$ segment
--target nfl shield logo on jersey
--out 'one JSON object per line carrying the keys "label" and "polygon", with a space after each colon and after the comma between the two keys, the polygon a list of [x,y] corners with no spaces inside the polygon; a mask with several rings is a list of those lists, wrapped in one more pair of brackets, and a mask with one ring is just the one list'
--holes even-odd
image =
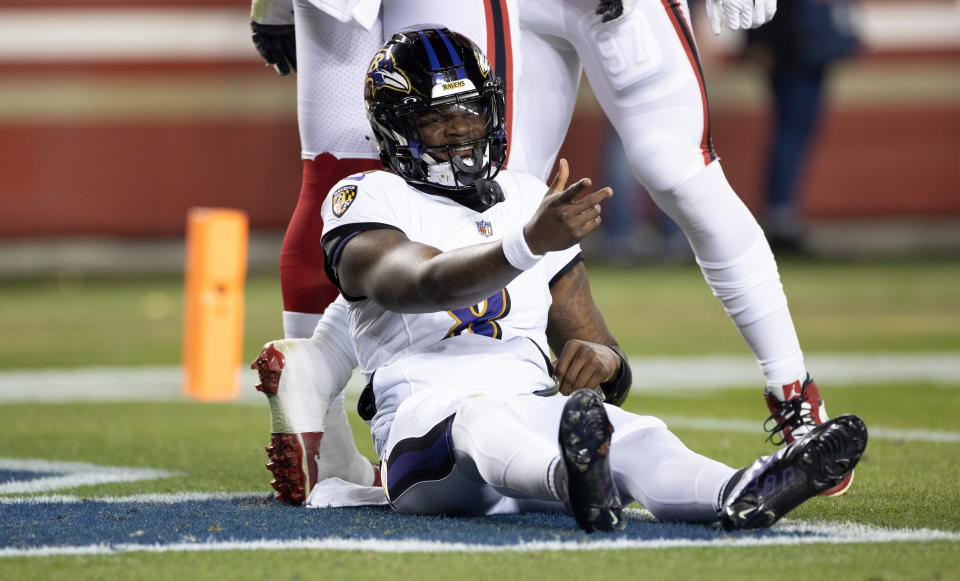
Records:
{"label": "nfl shield logo on jersey", "polygon": [[492,224],[488,221],[484,220],[480,220],[476,222],[476,225],[479,233],[485,237],[490,237],[493,233],[492,228]]}
{"label": "nfl shield logo on jersey", "polygon": [[357,193],[357,187],[353,185],[350,185],[339,188],[334,192],[332,200],[332,209],[336,217],[340,217],[344,214],[353,202]]}

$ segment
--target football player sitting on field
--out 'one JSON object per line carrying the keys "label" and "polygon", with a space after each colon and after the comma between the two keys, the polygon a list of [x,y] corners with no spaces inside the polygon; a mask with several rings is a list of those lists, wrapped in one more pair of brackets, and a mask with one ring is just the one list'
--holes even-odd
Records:
{"label": "football player sitting on field", "polygon": [[[623,528],[621,506],[636,500],[661,521],[719,522],[726,528],[767,527],[805,500],[837,484],[854,468],[866,445],[866,428],[858,417],[846,414],[820,424],[779,451],[738,470],[689,450],[659,419],[620,410],[631,383],[630,367],[593,301],[577,244],[600,224],[600,203],[613,194],[608,188],[593,190],[589,178],[567,185],[568,169],[564,160],[549,187],[531,174],[501,170],[506,153],[503,88],[480,49],[466,38],[445,28],[403,30],[389,39],[370,64],[365,81],[366,108],[386,170],[361,173],[338,182],[323,203],[325,268],[348,302],[349,325],[361,371],[369,381],[361,398],[361,415],[369,422],[388,502],[398,512],[425,514],[485,514],[528,511],[567,511],[588,532]],[[286,365],[306,368],[293,361],[302,351],[288,354]],[[555,366],[546,354],[551,350],[558,355]]]}

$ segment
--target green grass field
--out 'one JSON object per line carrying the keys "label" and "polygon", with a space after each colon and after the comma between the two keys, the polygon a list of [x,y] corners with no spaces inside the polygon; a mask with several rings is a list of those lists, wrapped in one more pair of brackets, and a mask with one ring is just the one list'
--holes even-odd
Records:
{"label": "green grass field", "polygon": [[[536,577],[574,579],[737,579],[811,575],[851,579],[957,579],[960,546],[953,541],[797,545],[782,547],[712,547],[640,550],[506,553],[400,554],[353,551],[251,551],[0,558],[0,579],[223,579],[367,579],[374,578],[527,579]],[[61,493],[92,497],[158,493],[270,490],[262,449],[270,429],[266,406],[247,402],[215,404],[173,402],[9,403],[0,404],[0,456],[165,469],[182,475],[165,479],[70,489]],[[960,381],[950,382],[886,381],[868,385],[820,385],[831,414],[857,413],[883,437],[872,438],[850,494],[841,498],[816,498],[797,509],[790,518],[814,521],[846,521],[893,528],[925,528],[960,532],[960,443],[912,438],[910,429],[955,434],[960,430]],[[183,289],[179,277],[87,278],[74,275],[46,279],[2,280],[0,289],[0,370],[179,364]],[[960,261],[825,262],[781,261],[781,271],[802,345],[809,353],[948,353],[960,357]],[[590,268],[594,295],[625,351],[632,356],[744,354],[749,353],[694,266],[628,268]],[[761,399],[759,382],[717,390],[633,392],[625,408],[668,418],[723,418],[757,423],[757,433],[688,427],[673,430],[694,450],[736,466],[772,450],[758,426],[767,413]],[[244,357],[252,360],[263,341],[280,336],[279,279],[270,275],[253,275],[247,285]],[[354,429],[361,451],[372,454],[365,426],[354,417]]]}

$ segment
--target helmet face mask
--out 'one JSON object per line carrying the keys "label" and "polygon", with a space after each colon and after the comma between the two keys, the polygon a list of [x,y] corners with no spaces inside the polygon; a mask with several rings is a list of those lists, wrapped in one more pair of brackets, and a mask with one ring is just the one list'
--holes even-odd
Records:
{"label": "helmet face mask", "polygon": [[506,158],[505,104],[503,83],[494,75],[481,51],[467,38],[441,27],[402,31],[394,35],[375,56],[368,70],[365,87],[367,114],[376,137],[382,163],[407,181],[430,193],[445,196],[469,207],[479,206],[480,211],[502,199],[493,180]]}
{"label": "helmet face mask", "polygon": [[427,165],[427,181],[445,187],[470,186],[478,179],[490,179],[493,168],[490,162],[490,147],[488,132],[497,122],[496,106],[490,98],[475,97],[464,99],[458,99],[452,103],[436,105],[415,115],[416,130],[412,132],[417,146],[417,152]]}

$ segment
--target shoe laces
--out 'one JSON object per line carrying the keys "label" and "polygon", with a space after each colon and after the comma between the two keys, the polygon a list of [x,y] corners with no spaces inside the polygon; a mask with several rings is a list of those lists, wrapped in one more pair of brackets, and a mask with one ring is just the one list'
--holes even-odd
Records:
{"label": "shoe laces", "polygon": [[796,429],[806,425],[812,427],[815,423],[811,417],[812,406],[804,407],[807,402],[806,395],[807,384],[802,386],[800,396],[780,402],[777,408],[764,422],[763,429],[771,434],[766,439],[775,445],[785,444],[787,437],[784,433],[784,429],[789,427],[792,432]]}

